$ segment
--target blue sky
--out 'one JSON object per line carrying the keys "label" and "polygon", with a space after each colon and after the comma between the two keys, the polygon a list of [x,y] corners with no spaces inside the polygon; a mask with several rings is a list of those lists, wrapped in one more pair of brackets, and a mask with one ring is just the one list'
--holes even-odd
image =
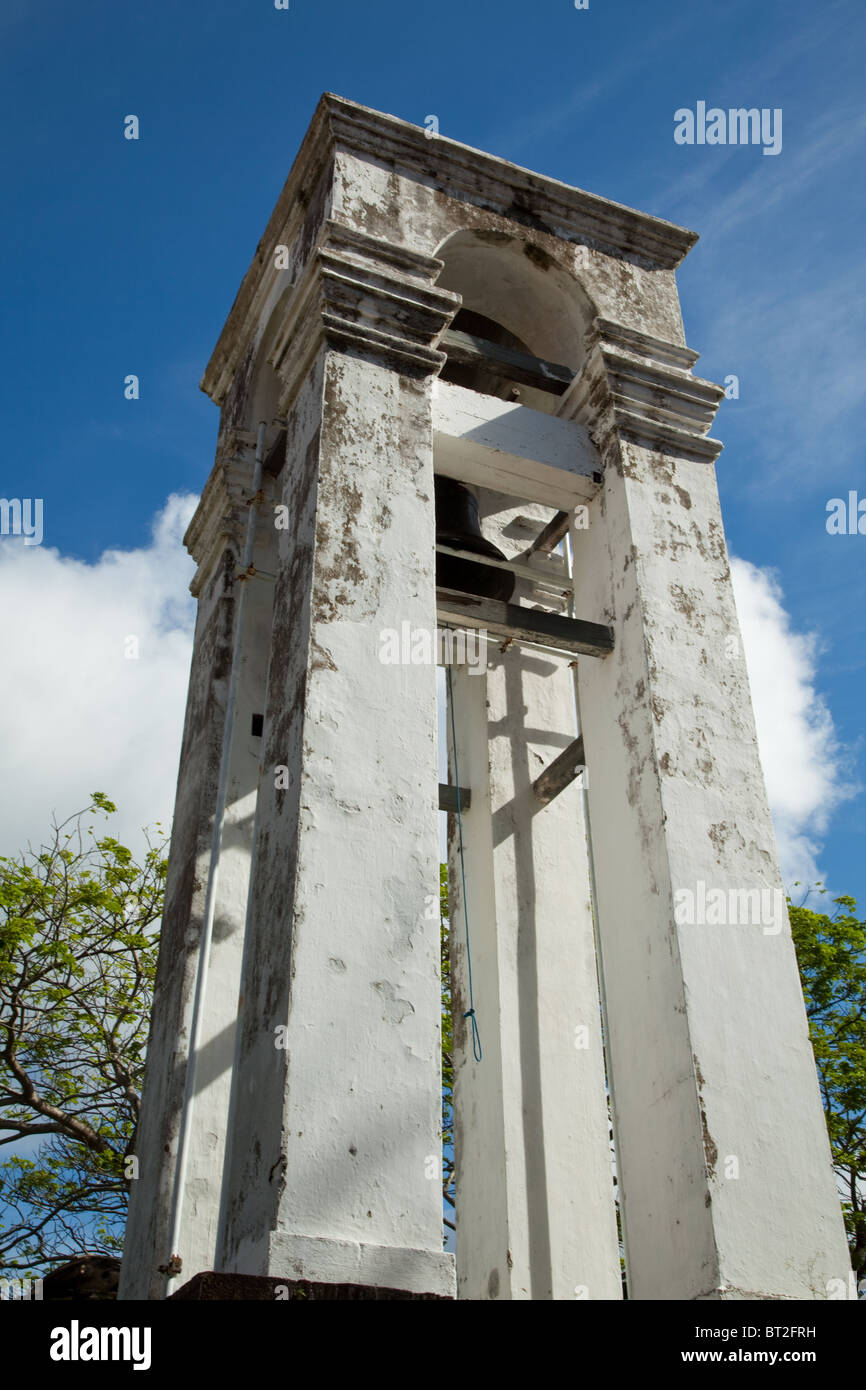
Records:
{"label": "blue sky", "polygon": [[[322,91],[329,90],[419,124],[435,113],[442,134],[695,229],[702,237],[678,274],[688,342],[702,354],[697,372],[719,381],[736,373],[741,397],[723,404],[714,433],[727,443],[717,471],[729,545],[739,559],[738,588],[771,798],[790,865],[816,865],[835,889],[866,899],[863,705],[866,536],[826,534],[827,501],[866,488],[861,427],[864,393],[864,43],[866,12],[859,0],[713,3],[708,0],[594,0],[579,12],[570,0],[442,0],[434,5],[297,0],[281,12],[269,0],[62,4],[6,0],[1,18],[4,217],[0,225],[7,304],[2,376],[7,424],[0,495],[44,498],[44,546],[27,549],[0,537],[0,592],[7,663],[1,736],[21,797],[0,825],[1,854],[40,828],[52,808],[69,815],[99,785],[139,823],[170,816],[188,657],[190,566],[178,548],[184,520],[212,465],[218,413],[196,386]],[[676,145],[673,112],[700,102],[783,109],[783,150]],[[134,672],[117,659],[123,634],[144,631],[150,643]],[[141,400],[123,399],[126,373],[141,377]],[[140,117],[141,139],[123,139],[123,119]]]}

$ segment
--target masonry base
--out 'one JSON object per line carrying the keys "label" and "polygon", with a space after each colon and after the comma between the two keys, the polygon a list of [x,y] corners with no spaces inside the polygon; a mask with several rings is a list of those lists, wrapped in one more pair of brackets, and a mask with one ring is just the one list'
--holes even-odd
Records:
{"label": "masonry base", "polygon": [[271,1276],[260,1276],[230,1273],[207,1272],[196,1275],[171,1296],[169,1300],[210,1301],[265,1301],[274,1302],[294,1300],[319,1301],[416,1300],[450,1301],[448,1295],[432,1293],[418,1293],[395,1289],[352,1284],[336,1284],[294,1280]]}

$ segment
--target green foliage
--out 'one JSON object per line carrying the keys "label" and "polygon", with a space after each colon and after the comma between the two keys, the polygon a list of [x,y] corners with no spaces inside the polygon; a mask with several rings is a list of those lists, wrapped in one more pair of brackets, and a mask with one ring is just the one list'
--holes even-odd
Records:
{"label": "green foliage", "polygon": [[856,917],[856,900],[844,895],[832,900],[837,911],[831,916],[789,901],[789,912],[836,1174],[839,1181],[854,1270],[860,1280],[866,1275],[866,923]]}
{"label": "green foliage", "polygon": [[[124,1163],[134,1151],[166,869],[165,844],[150,845],[140,866],[115,838],[82,826],[83,817],[99,812],[109,817],[117,809],[103,793],[94,793],[90,807],[53,829],[50,844],[12,859],[0,857],[0,1143],[20,1150],[0,1166],[0,1278],[40,1272],[83,1251],[120,1254],[130,1181]],[[788,902],[814,1052],[855,1271],[866,1277],[866,924],[856,918],[853,898],[839,897],[832,916]],[[453,1056],[447,866],[440,864],[443,1197],[454,1209]]]}
{"label": "green foliage", "polygon": [[150,845],[140,866],[129,850],[110,835],[98,836],[81,822],[96,811],[108,817],[117,809],[103,793],[93,793],[91,806],[52,829],[50,844],[12,859],[0,858],[0,1145],[14,1145],[18,1151],[0,1166],[0,1267],[9,1275],[59,1263],[82,1251],[119,1253],[129,1185],[124,1165],[134,1146],[155,969],[166,864],[163,844]]}

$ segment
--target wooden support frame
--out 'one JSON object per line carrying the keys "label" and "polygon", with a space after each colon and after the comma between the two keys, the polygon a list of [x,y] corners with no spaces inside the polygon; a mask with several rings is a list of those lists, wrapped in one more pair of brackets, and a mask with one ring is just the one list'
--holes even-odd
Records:
{"label": "wooden support frame", "polygon": [[586,766],[583,740],[582,736],[577,736],[540,775],[533,784],[533,792],[540,802],[548,804],[573,781]]}
{"label": "wooden support frame", "polygon": [[608,626],[567,617],[540,609],[535,609],[451,590],[436,588],[437,618],[439,623],[483,629],[495,636],[554,649],[575,655],[606,656],[614,649],[613,629]]}
{"label": "wooden support frame", "polygon": [[526,552],[527,556],[540,552],[548,555],[555,550],[567,532],[571,521],[572,512],[559,510],[535,539]]}
{"label": "wooden support frame", "polygon": [[449,360],[460,365],[481,366],[509,382],[518,382],[555,395],[563,395],[574,379],[574,372],[561,364],[553,363],[454,329],[444,331],[439,344],[446,353]]}
{"label": "wooden support frame", "polygon": [[[439,811],[453,813],[458,811],[457,787],[449,784],[439,783]],[[459,809],[462,813],[471,807],[471,792],[469,788],[461,787],[459,797]]]}
{"label": "wooden support frame", "polygon": [[467,560],[511,573],[543,588],[552,590],[559,596],[568,597],[570,593],[570,577],[565,566],[560,569],[555,568],[556,561],[551,562],[550,568],[547,572],[519,562],[505,560],[501,561],[482,554],[437,543],[436,548],[437,553]]}

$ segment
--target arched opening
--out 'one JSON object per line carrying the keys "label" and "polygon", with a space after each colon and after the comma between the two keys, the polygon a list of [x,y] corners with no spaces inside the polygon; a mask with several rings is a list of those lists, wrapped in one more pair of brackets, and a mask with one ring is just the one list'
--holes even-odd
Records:
{"label": "arched opening", "polygon": [[[484,363],[459,361],[452,355],[440,373],[440,379],[486,394],[508,399],[514,395],[514,386],[505,381],[502,375],[490,370],[489,365]],[[531,355],[528,345],[502,325],[486,315],[467,308],[461,308],[451,323],[451,331],[508,348],[526,355]]]}
{"label": "arched opening", "polygon": [[[586,335],[595,315],[594,307],[576,279],[540,247],[507,234],[466,230],[451,235],[436,253],[445,262],[436,284],[461,294],[463,304],[445,341],[450,360],[441,373],[442,379],[505,399],[512,399],[546,413],[556,413],[561,394],[584,361]],[[540,387],[532,374],[515,370],[509,378],[508,351],[559,367],[559,373],[537,373],[550,379]],[[506,350],[490,362],[472,361],[453,339],[454,334],[465,335]]]}
{"label": "arched opening", "polygon": [[285,418],[281,403],[285,387],[272,363],[273,351],[283,325],[285,310],[294,286],[287,284],[275,294],[256,348],[254,364],[250,372],[243,415],[244,428],[255,434],[261,421],[266,423],[264,469],[266,473],[278,474],[283,466],[286,440]]}

